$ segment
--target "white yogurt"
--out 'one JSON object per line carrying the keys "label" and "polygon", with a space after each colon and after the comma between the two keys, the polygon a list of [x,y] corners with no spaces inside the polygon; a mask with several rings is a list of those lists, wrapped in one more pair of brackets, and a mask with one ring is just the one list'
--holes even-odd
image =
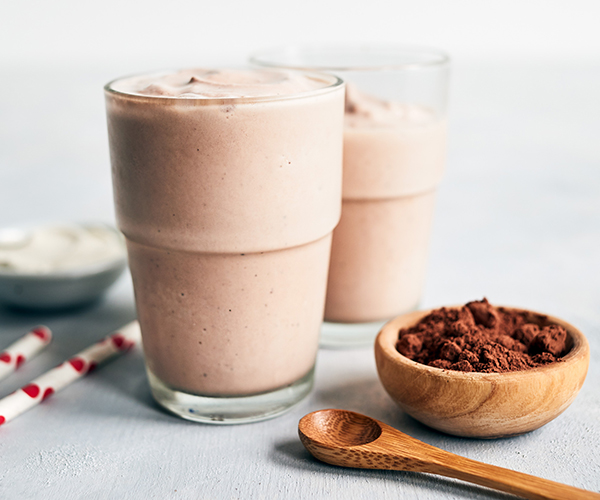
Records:
{"label": "white yogurt", "polygon": [[113,229],[101,226],[58,225],[35,228],[21,233],[16,229],[0,231],[0,271],[4,270],[24,274],[47,274],[59,271],[65,271],[111,261],[125,257],[125,251],[121,236]]}

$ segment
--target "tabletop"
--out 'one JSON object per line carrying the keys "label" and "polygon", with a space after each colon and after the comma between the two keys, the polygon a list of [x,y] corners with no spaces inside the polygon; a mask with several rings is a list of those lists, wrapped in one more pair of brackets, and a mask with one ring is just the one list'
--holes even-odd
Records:
{"label": "tabletop", "polygon": [[[493,303],[528,308],[560,317],[580,328],[590,341],[591,357],[587,379],[575,402],[559,417],[536,431],[508,439],[482,440],[452,437],[425,427],[398,409],[378,382],[372,348],[319,351],[314,390],[308,398],[283,416],[265,422],[233,426],[212,426],[183,421],[161,410],[151,398],[139,349],[126,354],[0,428],[0,498],[61,498],[68,499],[207,498],[230,499],[345,498],[470,499],[511,497],[462,482],[418,473],[343,469],[319,463],[308,454],[297,437],[297,423],[304,414],[321,408],[344,408],[370,415],[430,444],[467,457],[600,492],[600,140],[600,63],[528,62],[466,63],[456,62],[451,88],[449,155],[445,177],[439,191],[423,308],[459,303],[486,297]],[[72,221],[114,221],[102,85],[116,75],[109,69],[69,67],[48,69],[18,67],[0,69],[0,227],[39,222]],[[2,397],[136,317],[131,280],[126,273],[100,302],[82,309],[51,313],[37,313],[0,308],[0,346],[5,346],[36,324],[47,324],[55,334],[49,348],[0,385]]]}

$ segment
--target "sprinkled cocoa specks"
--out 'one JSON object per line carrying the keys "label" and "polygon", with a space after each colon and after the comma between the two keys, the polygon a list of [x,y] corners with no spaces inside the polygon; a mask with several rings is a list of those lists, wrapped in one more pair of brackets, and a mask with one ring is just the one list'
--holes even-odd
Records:
{"label": "sprinkled cocoa specks", "polygon": [[400,330],[396,348],[401,354],[417,362],[438,368],[469,372],[482,372],[487,373],[525,370],[558,361],[568,352],[567,343],[567,332],[562,326],[549,323],[546,317],[538,315],[532,316],[528,312],[494,307],[485,299],[471,302],[457,309],[441,308],[433,311],[422,319],[413,327]]}

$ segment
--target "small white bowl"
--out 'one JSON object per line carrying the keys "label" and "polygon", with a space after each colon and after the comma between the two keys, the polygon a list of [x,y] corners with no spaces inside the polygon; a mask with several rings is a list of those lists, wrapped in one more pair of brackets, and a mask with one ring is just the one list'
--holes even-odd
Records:
{"label": "small white bowl", "polygon": [[[83,224],[84,227],[95,227],[99,226],[112,231],[119,235],[123,248],[122,254],[115,258],[96,264],[87,265],[71,269],[45,273],[25,273],[12,270],[0,269],[0,302],[12,306],[30,309],[55,309],[79,306],[92,302],[100,297],[119,277],[127,266],[127,259],[125,245],[119,232],[113,227],[101,224]],[[26,235],[28,231],[17,228],[9,228],[1,230],[8,242],[12,237],[16,241],[20,234]]]}

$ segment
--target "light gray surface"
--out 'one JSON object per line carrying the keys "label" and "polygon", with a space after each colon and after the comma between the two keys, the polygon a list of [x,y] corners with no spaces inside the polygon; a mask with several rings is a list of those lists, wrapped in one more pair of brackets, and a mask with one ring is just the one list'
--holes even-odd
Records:
{"label": "light gray surface", "polygon": [[[525,436],[491,441],[461,439],[434,432],[399,412],[378,383],[371,349],[319,353],[315,390],[310,397],[286,415],[267,422],[241,426],[217,427],[188,423],[162,412],[151,402],[140,351],[131,352],[0,428],[0,498],[326,498],[407,498],[424,499],[509,497],[459,482],[412,473],[343,470],[317,463],[305,452],[297,438],[297,421],[307,412],[330,406],[364,412],[431,444],[468,457],[593,490],[600,491],[600,139],[600,63],[595,66],[500,66],[457,67],[452,84],[450,152],[447,173],[439,196],[424,307],[458,303],[486,296],[493,302],[530,308],[562,317],[578,326],[589,339],[592,355],[588,379],[573,405],[553,422]],[[116,73],[72,68],[62,74],[15,68],[17,79],[11,84],[0,72],[0,226],[51,220],[112,220],[110,181],[101,85]],[[0,348],[40,322],[51,327],[56,337],[48,350],[1,384],[0,395],[6,394],[135,317],[130,279],[123,277],[103,301],[90,308],[57,314],[33,314],[0,309]]]}

